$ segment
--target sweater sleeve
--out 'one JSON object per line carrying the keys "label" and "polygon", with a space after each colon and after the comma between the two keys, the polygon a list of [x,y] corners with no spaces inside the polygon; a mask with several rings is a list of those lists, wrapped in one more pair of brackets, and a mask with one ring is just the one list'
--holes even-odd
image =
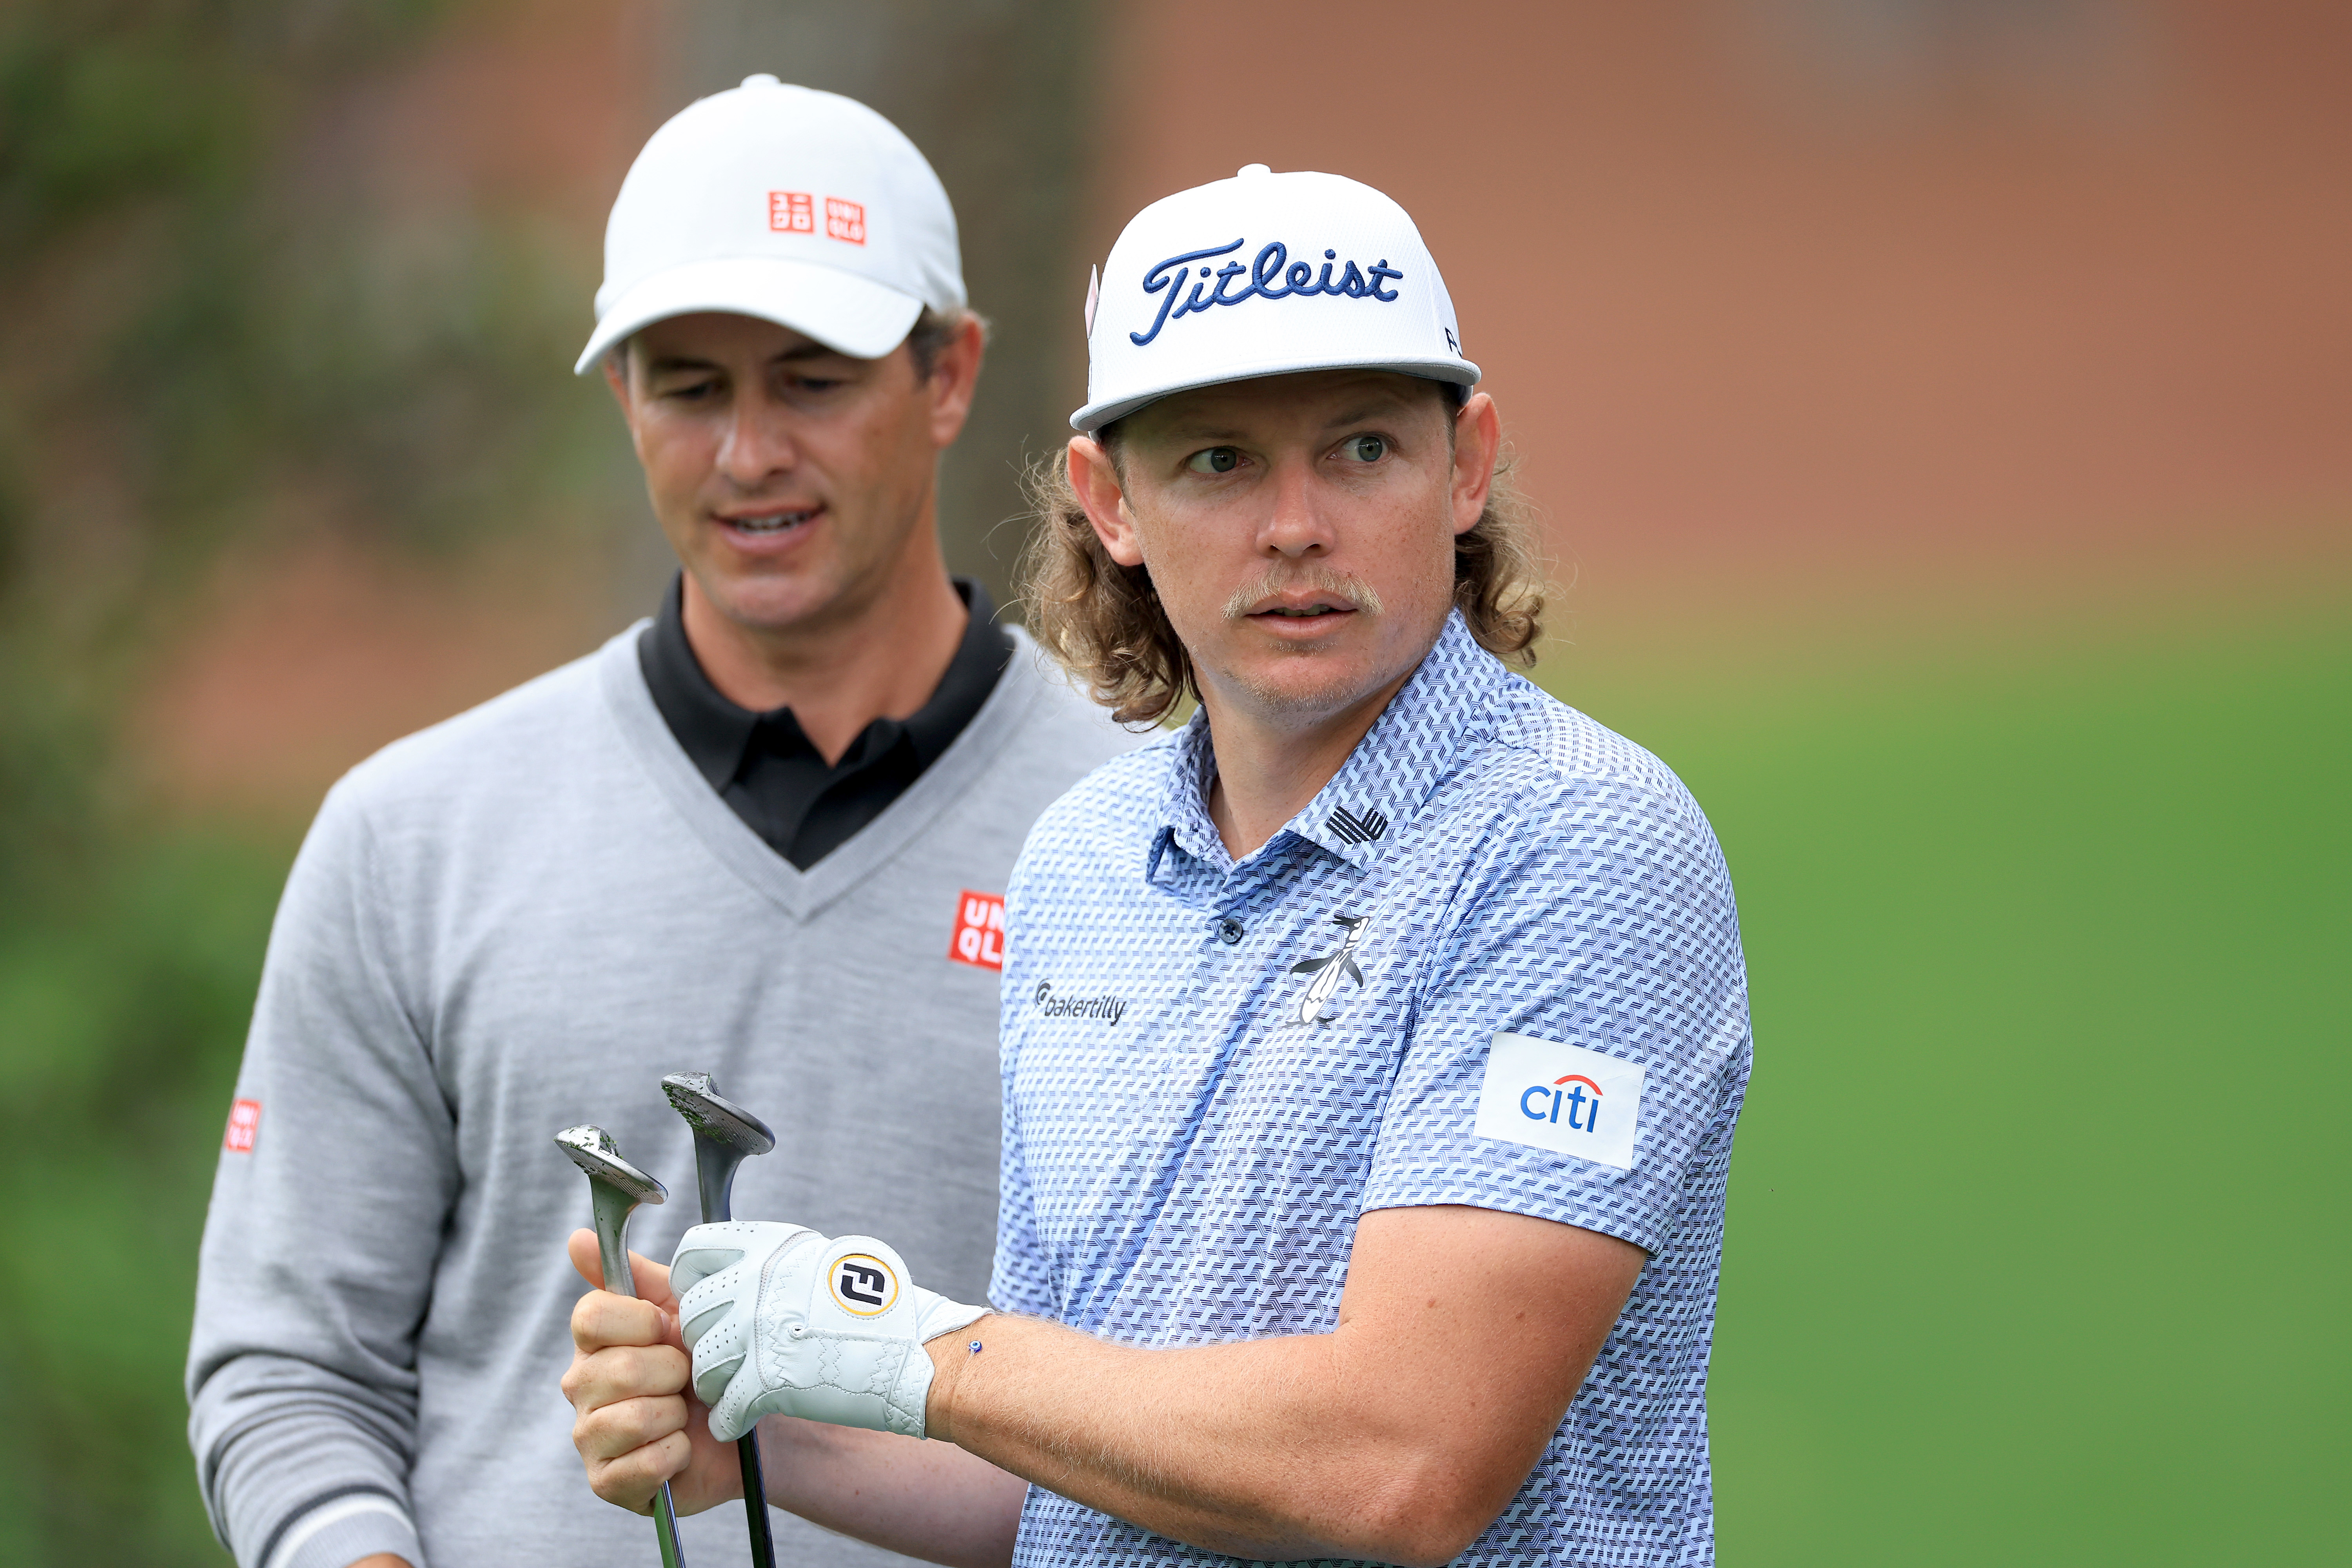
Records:
{"label": "sweater sleeve", "polygon": [[214,1529],[243,1568],[341,1568],[372,1552],[393,1552],[425,1568],[406,1489],[415,1433],[417,1331],[429,1302],[436,1257],[458,1190],[454,1113],[433,1071],[420,1009],[404,1006],[373,837],[349,780],[330,795],[298,857],[277,915],[205,1230],[187,1380],[191,1441]]}

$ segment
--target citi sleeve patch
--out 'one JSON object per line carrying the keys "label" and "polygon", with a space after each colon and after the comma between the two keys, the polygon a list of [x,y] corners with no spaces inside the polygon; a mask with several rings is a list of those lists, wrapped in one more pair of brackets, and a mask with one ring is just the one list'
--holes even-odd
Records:
{"label": "citi sleeve patch", "polygon": [[1645,1068],[1583,1047],[1504,1032],[1492,1037],[1474,1130],[1478,1136],[1549,1150],[1624,1170],[1632,1169],[1641,1111]]}

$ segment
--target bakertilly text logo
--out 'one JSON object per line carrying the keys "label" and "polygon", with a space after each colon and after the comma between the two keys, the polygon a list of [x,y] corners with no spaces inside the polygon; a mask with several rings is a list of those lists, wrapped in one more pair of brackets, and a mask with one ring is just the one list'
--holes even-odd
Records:
{"label": "bakertilly text logo", "polygon": [[1051,1017],[1065,1016],[1099,1019],[1113,1025],[1118,1024],[1128,1004],[1126,997],[1107,994],[1083,996],[1055,994],[1050,982],[1041,981],[1034,991],[1034,1006],[1042,1015]]}
{"label": "bakertilly text logo", "polygon": [[[1236,306],[1254,299],[1273,300],[1328,295],[1394,303],[1400,293],[1385,283],[1405,277],[1383,258],[1366,268],[1351,258],[1341,265],[1335,250],[1325,248],[1319,271],[1310,260],[1290,261],[1286,246],[1279,240],[1264,245],[1247,266],[1235,259],[1213,269],[1207,261],[1234,254],[1246,243],[1246,236],[1230,243],[1166,258],[1147,270],[1140,283],[1145,295],[1161,294],[1157,316],[1148,331],[1128,333],[1139,348],[1154,342],[1167,322],[1218,306]],[[1185,286],[1194,262],[1202,263],[1188,292]]]}

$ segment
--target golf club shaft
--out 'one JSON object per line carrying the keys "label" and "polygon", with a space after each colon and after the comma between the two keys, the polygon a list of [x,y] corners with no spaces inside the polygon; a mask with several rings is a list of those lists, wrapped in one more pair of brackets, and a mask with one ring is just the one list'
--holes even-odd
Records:
{"label": "golf club shaft", "polygon": [[[592,1179],[593,1209],[605,1288],[613,1293],[635,1297],[636,1293],[625,1244],[625,1222],[635,1205],[635,1200],[607,1183]],[[670,1484],[664,1480],[655,1500],[655,1518],[663,1568],[684,1568]]]}
{"label": "golf club shaft", "polygon": [[[754,1568],[774,1568],[775,1559],[772,1525],[765,1499],[763,1473],[755,1427],[739,1439],[737,1445],[751,1557]],[[718,1223],[731,1220],[731,1183],[741,1156],[698,1133],[696,1140],[698,1190],[704,1223]]]}

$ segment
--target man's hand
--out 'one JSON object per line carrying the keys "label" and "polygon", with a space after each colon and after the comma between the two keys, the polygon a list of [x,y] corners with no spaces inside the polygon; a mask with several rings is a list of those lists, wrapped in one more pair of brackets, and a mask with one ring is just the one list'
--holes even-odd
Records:
{"label": "man's hand", "polygon": [[694,1226],[684,1235],[666,1279],[679,1290],[677,1316],[684,1324],[683,1343],[692,1351],[694,1391],[710,1406],[709,1430],[729,1440],[748,1430],[763,1415],[783,1415],[921,1438],[934,1365],[921,1344],[985,1317],[988,1309],[957,1303],[915,1285],[902,1258],[887,1245],[869,1237],[825,1237],[802,1226],[767,1222],[722,1222]]}
{"label": "man's hand", "polygon": [[582,1228],[570,1237],[569,1258],[593,1289],[579,1300],[571,1318],[576,1357],[562,1379],[563,1391],[576,1411],[573,1437],[595,1495],[636,1513],[649,1514],[661,1482],[670,1480],[677,1511],[683,1516],[741,1497],[740,1469],[730,1446],[710,1436],[707,1412],[685,1397],[689,1364],[679,1332],[668,1268],[631,1254],[632,1272],[639,1295],[635,1299],[604,1291],[595,1234]]}

